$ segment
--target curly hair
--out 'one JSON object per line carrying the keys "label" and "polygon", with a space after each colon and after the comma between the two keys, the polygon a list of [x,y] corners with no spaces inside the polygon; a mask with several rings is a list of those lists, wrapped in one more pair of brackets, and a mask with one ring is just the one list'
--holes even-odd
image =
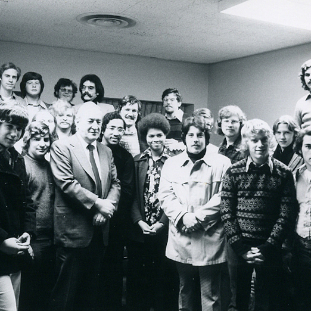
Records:
{"label": "curly hair", "polygon": [[24,74],[20,83],[20,88],[22,97],[25,98],[27,92],[26,91],[26,83],[31,80],[38,80],[40,84],[41,87],[39,95],[40,97],[44,89],[44,83],[41,74],[34,72],[28,72]]}
{"label": "curly hair", "polygon": [[170,94],[175,94],[178,102],[182,102],[182,97],[179,91],[177,90],[179,89],[173,88],[169,88],[165,90],[164,91],[162,94],[162,101],[163,103],[164,98]]}
{"label": "curly hair", "polygon": [[249,155],[249,151],[248,142],[252,135],[256,135],[260,134],[266,136],[269,142],[269,154],[272,155],[274,151],[276,143],[275,142],[272,131],[268,124],[264,121],[259,119],[251,119],[253,120],[246,121],[241,131],[241,133],[242,139],[240,148],[244,153],[247,157]]}
{"label": "curly hair", "polygon": [[209,144],[210,136],[209,129],[203,117],[201,116],[192,116],[194,117],[189,117],[184,120],[182,126],[182,132],[181,137],[184,144],[186,145],[186,136],[191,126],[193,126],[197,128],[202,131],[205,135],[205,141],[207,146]]}
{"label": "curly hair", "polygon": [[224,134],[221,128],[221,125],[222,119],[231,117],[232,115],[237,116],[240,122],[240,130],[241,130],[244,123],[247,119],[245,114],[238,106],[234,105],[229,105],[220,109],[218,113],[217,125],[216,132],[218,134],[224,136]]}
{"label": "curly hair", "polygon": [[138,124],[138,128],[140,135],[141,139],[145,144],[146,142],[146,137],[148,132],[150,128],[162,130],[161,131],[165,134],[163,135],[167,136],[170,130],[170,126],[169,122],[162,114],[158,113],[151,113],[149,114],[143,118],[141,120]]}
{"label": "curly hair", "polygon": [[37,136],[39,136],[43,137],[47,134],[49,134],[50,145],[50,147],[54,140],[52,133],[50,133],[48,125],[40,121],[32,121],[27,127],[25,131],[25,133],[23,137],[22,154],[23,155],[27,154],[29,148],[30,142],[31,139]]}
{"label": "curly hair", "polygon": [[310,59],[306,61],[302,64],[300,73],[299,74],[300,79],[302,86],[303,89],[309,91],[310,91],[310,89],[307,85],[305,81],[305,73],[310,67],[311,69],[311,59]]}

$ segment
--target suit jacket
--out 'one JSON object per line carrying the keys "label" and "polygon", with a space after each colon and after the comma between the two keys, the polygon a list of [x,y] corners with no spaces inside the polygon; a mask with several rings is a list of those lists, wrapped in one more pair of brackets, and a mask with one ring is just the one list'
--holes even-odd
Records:
{"label": "suit jacket", "polygon": [[[94,233],[93,216],[98,212],[93,205],[97,199],[95,177],[93,173],[91,165],[80,141],[76,134],[67,139],[54,142],[51,148],[51,166],[56,185],[54,213],[54,227],[55,243],[65,247],[80,248],[87,247],[91,241]],[[120,194],[120,184],[117,178],[117,173],[111,150],[98,142],[97,147],[100,161],[101,169],[100,173],[102,186],[102,198],[112,200],[117,207]],[[104,242],[107,246],[108,238],[109,223],[108,221],[102,226]]]}

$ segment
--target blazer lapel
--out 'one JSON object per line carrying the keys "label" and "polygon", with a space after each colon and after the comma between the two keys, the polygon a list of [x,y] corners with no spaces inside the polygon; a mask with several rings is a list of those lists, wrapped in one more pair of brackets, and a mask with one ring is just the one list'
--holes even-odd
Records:
{"label": "blazer lapel", "polygon": [[73,152],[81,166],[85,171],[94,181],[96,183],[95,177],[90,163],[89,160],[86,155],[82,145],[78,138],[77,138],[75,134],[72,138],[71,144],[73,147]]}

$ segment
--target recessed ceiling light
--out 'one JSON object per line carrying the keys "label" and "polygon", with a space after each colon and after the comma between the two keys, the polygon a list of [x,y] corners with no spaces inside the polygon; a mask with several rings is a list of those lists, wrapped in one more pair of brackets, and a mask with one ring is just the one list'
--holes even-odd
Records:
{"label": "recessed ceiling light", "polygon": [[87,14],[82,14],[77,17],[78,21],[84,24],[101,27],[108,29],[124,28],[128,28],[132,27],[136,25],[136,21],[130,18],[118,15],[105,14],[89,13],[85,13]]}
{"label": "recessed ceiling light", "polygon": [[249,0],[221,11],[223,13],[258,20],[272,23],[287,26],[293,27],[301,29],[311,30],[310,16],[311,6],[311,0]]}

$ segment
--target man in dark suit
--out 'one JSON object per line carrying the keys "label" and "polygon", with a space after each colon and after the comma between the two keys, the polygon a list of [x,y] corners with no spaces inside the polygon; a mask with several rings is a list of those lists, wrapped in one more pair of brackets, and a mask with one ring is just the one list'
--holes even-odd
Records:
{"label": "man in dark suit", "polygon": [[57,247],[56,268],[58,273],[56,283],[52,293],[51,310],[64,311],[72,310],[77,311],[95,310],[98,285],[98,277],[100,269],[100,265],[108,239],[109,221],[115,210],[120,196],[120,186],[111,150],[96,141],[100,134],[102,122],[102,114],[100,109],[94,102],[89,102],[82,105],[76,116],[77,133],[67,139],[55,141],[51,149],[51,166],[56,184],[56,192],[54,214],[54,221],[55,243]]}

